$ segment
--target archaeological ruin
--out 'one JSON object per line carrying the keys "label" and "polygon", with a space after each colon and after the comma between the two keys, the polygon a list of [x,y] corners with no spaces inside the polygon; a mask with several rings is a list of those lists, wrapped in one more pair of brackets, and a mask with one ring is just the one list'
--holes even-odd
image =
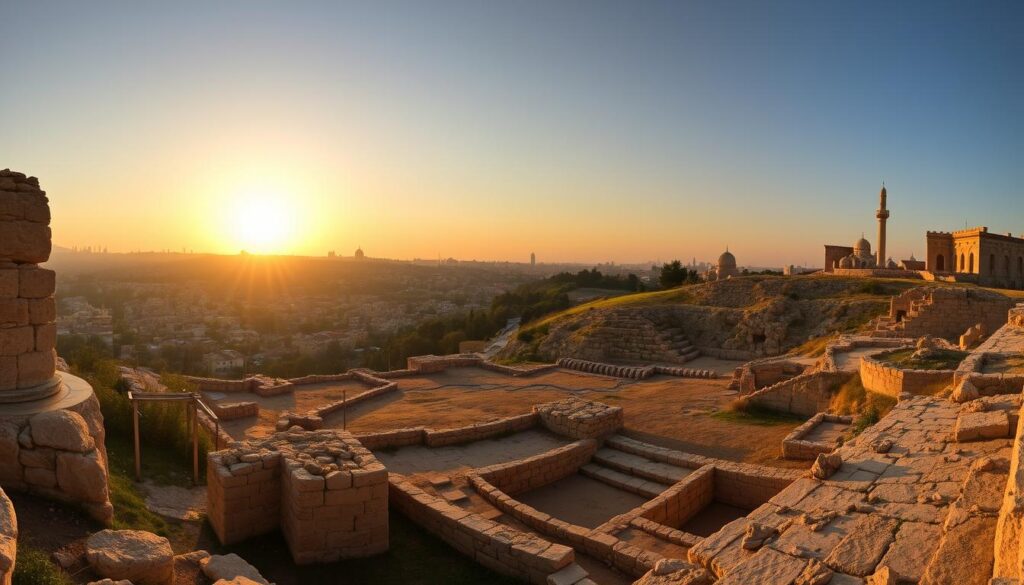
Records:
{"label": "archaeological ruin", "polygon": [[[90,385],[55,368],[55,273],[42,267],[50,251],[48,199],[34,178],[6,170],[0,174],[0,582],[10,584],[18,562],[18,493],[70,504],[97,520],[96,529],[62,560],[93,584],[268,583],[266,559],[235,554],[261,538],[279,535],[293,571],[324,564],[340,572],[354,559],[376,560],[394,552],[393,514],[399,514],[475,564],[521,582],[542,585],[809,585],[900,584],[1010,585],[1024,579],[1021,410],[1024,387],[1024,306],[1015,298],[977,287],[911,280],[868,299],[836,274],[771,279],[739,277],[725,254],[716,281],[688,290],[688,303],[623,305],[561,316],[527,341],[515,340],[495,360],[476,353],[410,356],[402,370],[359,369],[286,379],[256,374],[239,379],[184,377],[192,399],[203,403],[196,420],[210,440],[200,512],[223,555],[200,550],[176,551],[168,538],[144,530],[105,528],[113,519],[103,414]],[[878,256],[865,240],[837,259],[836,270],[871,269],[883,259],[887,208],[882,189]],[[137,394],[171,392],[166,376],[122,365],[120,389]],[[990,237],[977,233],[977,255],[989,254]],[[525,348],[545,359],[513,360]]]}

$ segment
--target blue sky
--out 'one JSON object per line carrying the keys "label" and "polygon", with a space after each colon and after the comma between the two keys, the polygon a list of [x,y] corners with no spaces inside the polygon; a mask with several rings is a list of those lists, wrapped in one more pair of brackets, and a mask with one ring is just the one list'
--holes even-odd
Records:
{"label": "blue sky", "polygon": [[283,252],[316,253],[361,245],[374,255],[514,259],[603,261],[715,257],[728,244],[743,264],[821,263],[821,243],[850,243],[864,231],[873,243],[878,189],[884,179],[890,191],[890,253],[898,258],[924,252],[924,231],[985,224],[995,231],[1024,232],[1024,4],[1012,2],[337,2],[43,3],[4,3],[5,29],[0,38],[0,65],[6,81],[0,95],[0,164],[39,176],[53,201],[55,242],[126,250],[188,247],[228,252],[246,244],[232,237],[229,199],[245,201],[256,184],[295,208],[291,238],[279,243]]}

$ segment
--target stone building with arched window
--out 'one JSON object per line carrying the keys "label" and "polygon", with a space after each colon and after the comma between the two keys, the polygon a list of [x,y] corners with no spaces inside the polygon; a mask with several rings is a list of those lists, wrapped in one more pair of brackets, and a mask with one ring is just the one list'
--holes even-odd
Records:
{"label": "stone building with arched window", "polygon": [[982,226],[953,232],[927,232],[927,271],[942,275],[955,275],[957,279],[975,282],[982,285],[1003,288],[1024,289],[1024,238],[1014,237],[1009,233],[1004,235],[989,232],[987,227]]}

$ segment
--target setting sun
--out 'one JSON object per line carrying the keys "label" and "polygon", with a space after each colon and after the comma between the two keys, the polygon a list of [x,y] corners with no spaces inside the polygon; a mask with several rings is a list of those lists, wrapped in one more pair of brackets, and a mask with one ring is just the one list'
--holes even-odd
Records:
{"label": "setting sun", "polygon": [[247,193],[238,197],[233,203],[228,223],[231,227],[231,237],[239,249],[254,253],[285,253],[294,243],[296,218],[294,209],[285,195],[272,193]]}

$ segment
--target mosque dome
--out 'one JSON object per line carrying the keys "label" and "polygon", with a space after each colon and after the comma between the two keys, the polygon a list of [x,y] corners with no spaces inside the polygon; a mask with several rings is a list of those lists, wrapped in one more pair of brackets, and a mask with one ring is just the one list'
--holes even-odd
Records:
{"label": "mosque dome", "polygon": [[718,265],[720,269],[723,268],[735,269],[737,265],[735,256],[727,250],[722,254],[721,254],[718,260]]}
{"label": "mosque dome", "polygon": [[860,256],[866,256],[871,254],[871,246],[869,242],[862,236],[853,246],[854,254]]}
{"label": "mosque dome", "polygon": [[840,260],[839,264],[839,268],[845,269],[854,268],[854,262],[852,256],[845,256]]}

